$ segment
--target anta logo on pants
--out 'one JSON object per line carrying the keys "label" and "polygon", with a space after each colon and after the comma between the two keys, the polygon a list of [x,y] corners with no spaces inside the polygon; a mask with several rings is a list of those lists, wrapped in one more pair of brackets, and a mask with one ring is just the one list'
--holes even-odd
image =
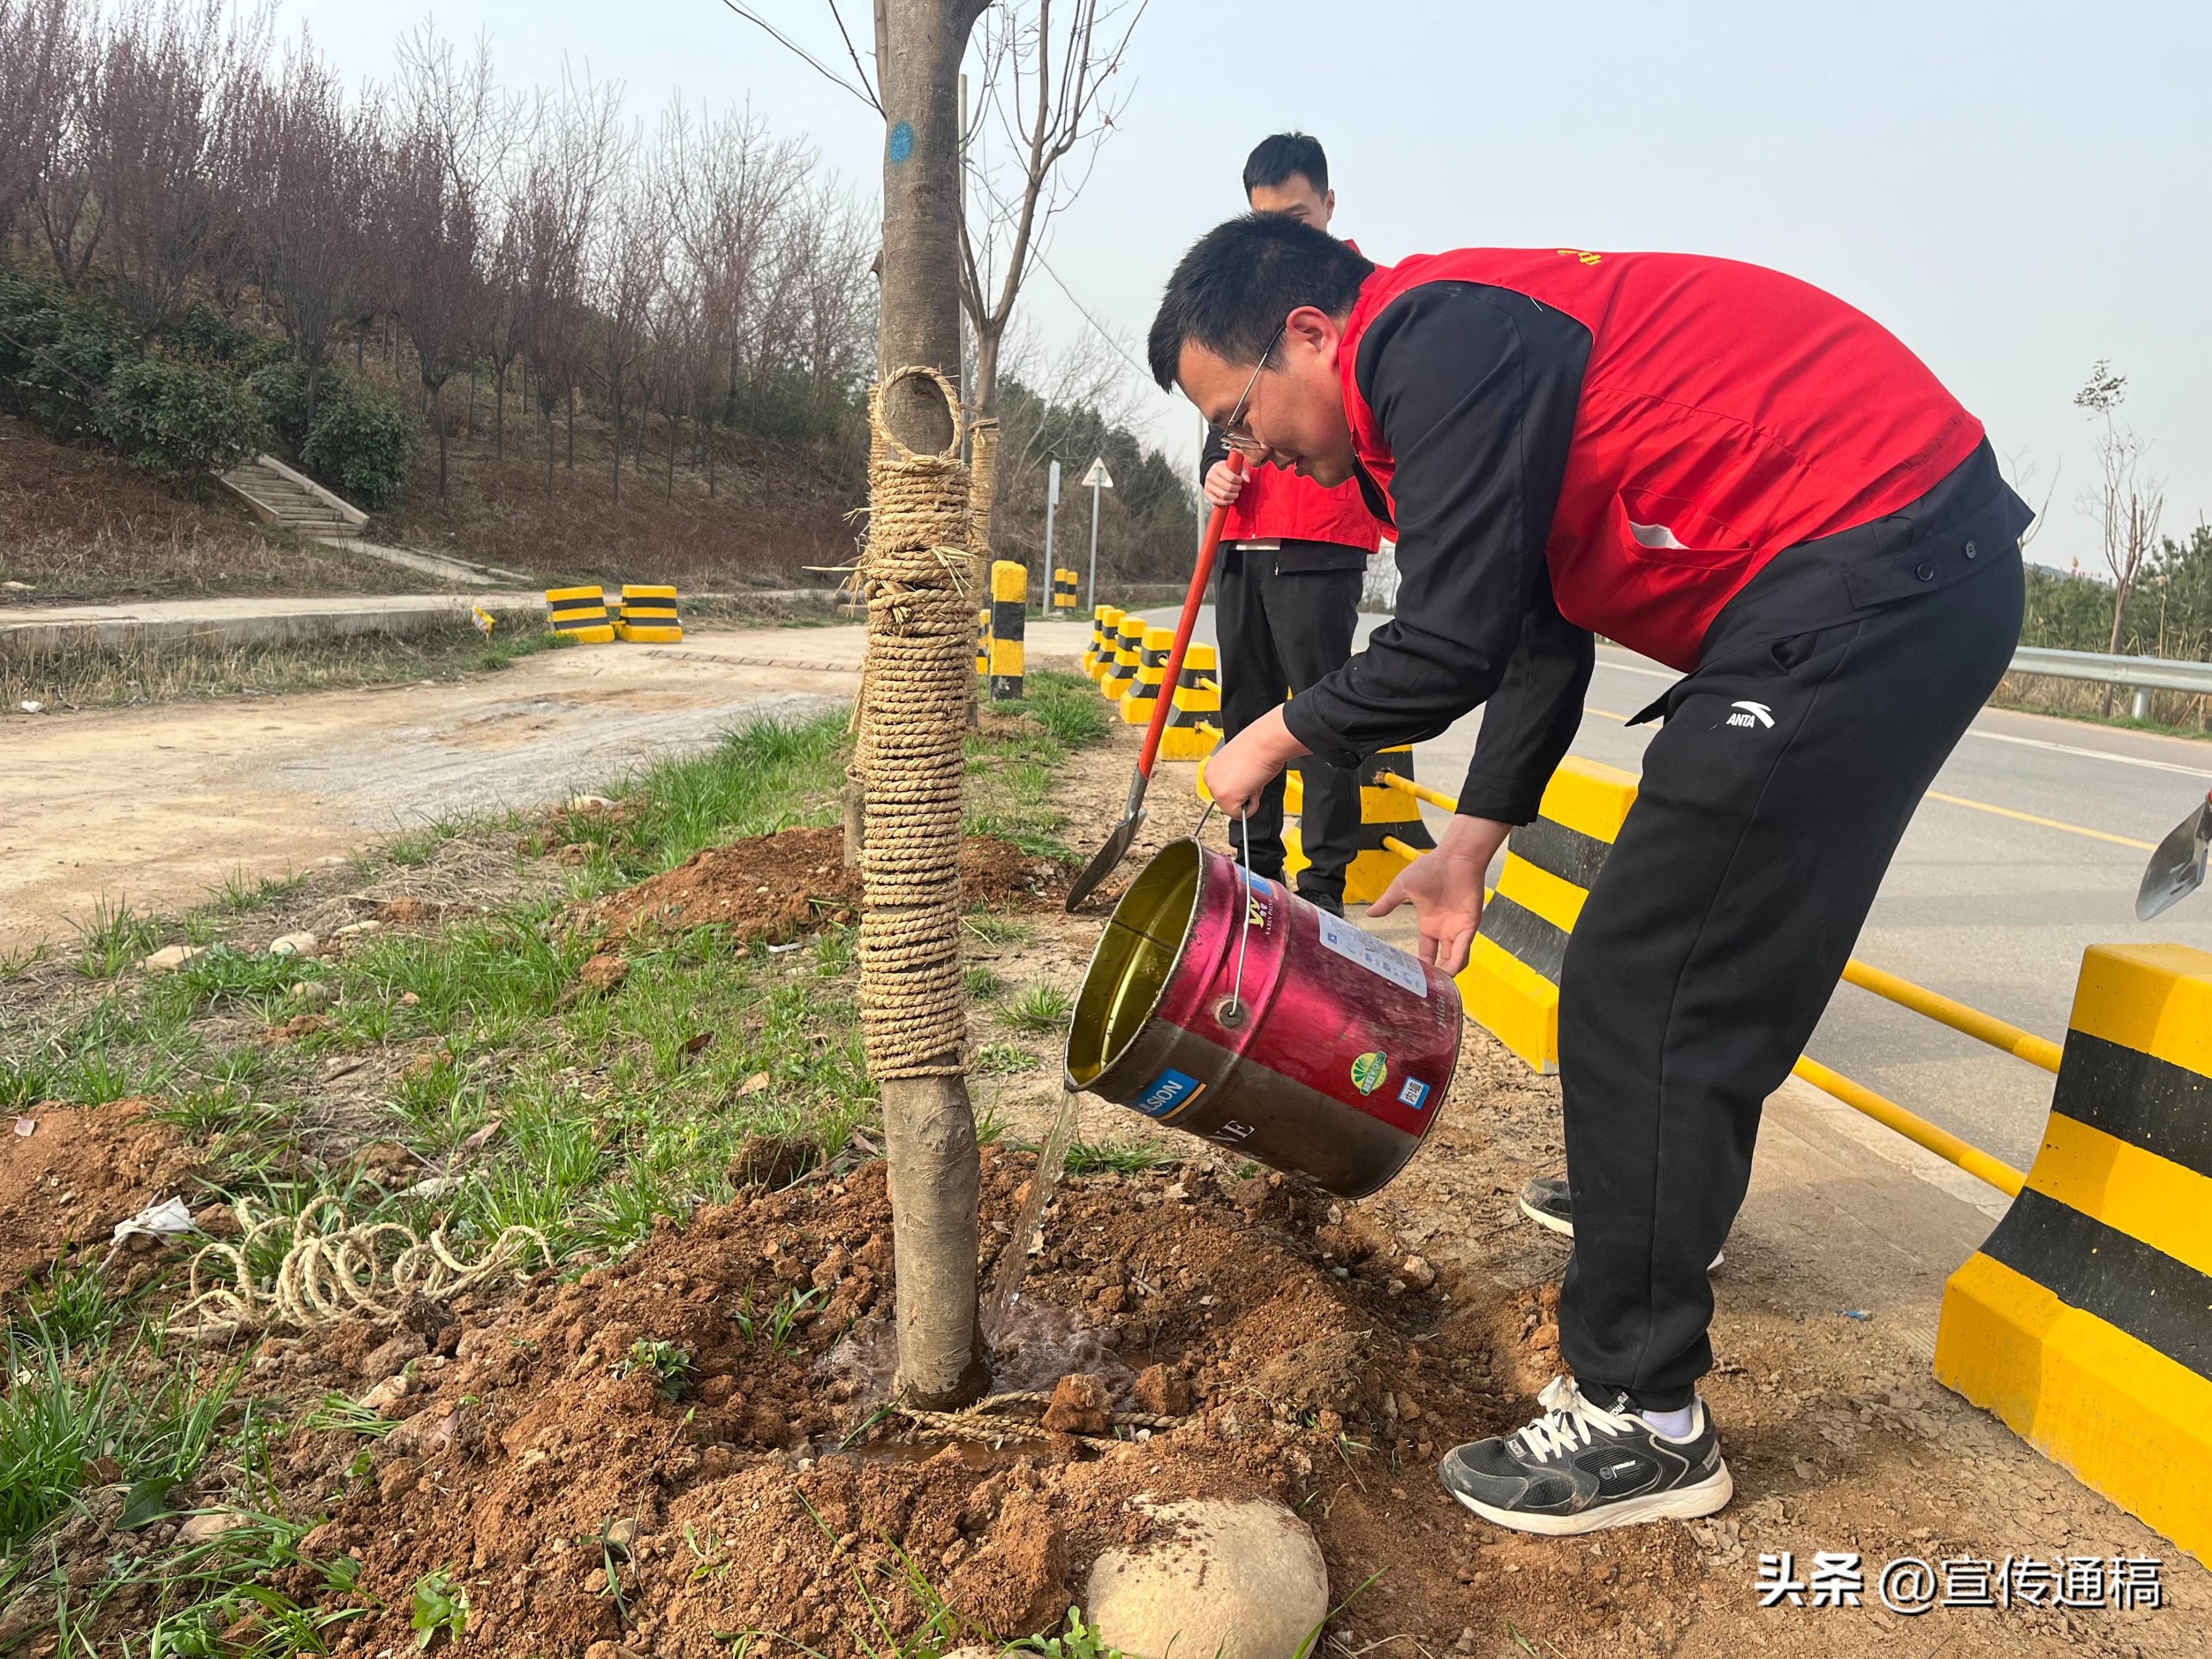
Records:
{"label": "anta logo on pants", "polygon": [[1729,726],[1772,728],[1775,724],[1771,707],[1756,702],[1739,701],[1731,705],[1732,711],[1724,724]]}

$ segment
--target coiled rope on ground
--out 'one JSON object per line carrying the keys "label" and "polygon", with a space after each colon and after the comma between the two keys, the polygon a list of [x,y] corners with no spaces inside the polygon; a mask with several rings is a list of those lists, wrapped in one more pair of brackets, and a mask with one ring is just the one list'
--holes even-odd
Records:
{"label": "coiled rope on ground", "polygon": [[[203,1246],[190,1263],[187,1298],[167,1322],[171,1334],[204,1340],[279,1323],[310,1329],[355,1316],[375,1321],[398,1317],[418,1295],[441,1303],[507,1271],[526,1283],[531,1276],[525,1265],[533,1247],[546,1267],[554,1264],[550,1244],[539,1230],[518,1224],[503,1230],[472,1262],[456,1255],[442,1223],[426,1237],[395,1221],[347,1224],[343,1206],[327,1195],[311,1203],[295,1218],[262,1210],[248,1197],[232,1206],[240,1236]],[[293,1237],[266,1286],[256,1281],[248,1255],[289,1227]],[[337,1225],[325,1227],[324,1218],[333,1213]]]}

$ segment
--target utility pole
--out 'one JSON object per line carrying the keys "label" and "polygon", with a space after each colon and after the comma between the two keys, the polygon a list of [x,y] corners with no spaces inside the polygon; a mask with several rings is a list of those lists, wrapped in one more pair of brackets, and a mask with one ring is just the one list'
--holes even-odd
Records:
{"label": "utility pole", "polygon": [[1055,552],[1054,531],[1055,510],[1060,490],[1060,465],[1056,458],[1049,462],[1048,488],[1047,518],[1044,536],[1042,590],[1049,596],[1054,576]]}
{"label": "utility pole", "polygon": [[1101,494],[1103,489],[1114,488],[1102,456],[1096,459],[1082,481],[1093,492],[1093,509],[1091,533],[1089,583],[1091,606],[1095,611],[1097,571]]}

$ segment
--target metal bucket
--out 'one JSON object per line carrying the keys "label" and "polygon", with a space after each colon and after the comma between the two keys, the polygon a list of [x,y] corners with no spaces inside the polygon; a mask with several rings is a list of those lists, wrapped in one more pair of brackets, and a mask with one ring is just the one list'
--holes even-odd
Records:
{"label": "metal bucket", "polygon": [[1231,860],[1182,839],[1162,849],[1120,900],[1095,951],[1077,1002],[1064,1062],[1067,1082],[1278,1169],[1303,1174],[1343,1197],[1361,1197],[1387,1184],[1423,1141],[1452,1080],[1462,1036],[1461,997],[1451,978],[1261,877],[1248,878]]}

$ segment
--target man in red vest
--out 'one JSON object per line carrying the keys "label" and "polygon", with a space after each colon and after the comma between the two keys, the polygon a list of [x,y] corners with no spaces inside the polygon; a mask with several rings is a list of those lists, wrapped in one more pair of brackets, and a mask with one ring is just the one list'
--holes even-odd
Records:
{"label": "man in red vest", "polygon": [[[1287,690],[1302,693],[1350,658],[1366,562],[1380,545],[1381,530],[1350,479],[1328,487],[1285,471],[1240,476],[1226,465],[1226,447],[1217,437],[1207,443],[1200,462],[1205,491],[1211,503],[1229,507],[1214,588],[1225,731],[1232,737],[1278,706]],[[1341,915],[1346,870],[1357,851],[1360,816],[1358,773],[1318,763],[1301,768],[1304,788],[1300,839],[1309,865],[1297,878],[1301,896]],[[1322,147],[1309,135],[1272,136],[1250,152],[1242,177],[1249,204],[1255,211],[1285,216],[1325,231],[1335,207]],[[1277,776],[1231,838],[1231,848],[1260,875],[1280,881],[1284,875],[1283,781]]]}
{"label": "man in red vest", "polygon": [[1294,757],[1338,760],[1437,733],[1480,703],[1483,723],[1453,824],[1373,908],[1416,907],[1423,957],[1456,972],[1481,919],[1485,872],[1511,826],[1526,823],[1577,728],[1599,632],[1684,674],[1650,711],[1666,721],[1646,750],[1639,796],[1613,845],[1576,849],[1601,869],[1565,948],[1559,1045],[1573,1250],[1561,1287],[1560,1347],[1574,1374],[1550,1384],[1530,1426],[1449,1452],[1439,1476],[1461,1503],[1504,1526],[1554,1535],[1720,1509],[1733,1486],[1696,1382],[1711,1366],[1708,1269],[1746,1194],[1762,1101],[1786,1077],[1825,1006],[1916,804],[2010,661],[2024,607],[2018,537],[2033,515],[2001,479],[1981,426],[1900,342],[1843,301],[1781,274],[1719,258],[1567,249],[1466,249],[1376,268],[1344,244],[1282,219],[1254,216],[1210,232],[1176,269],[1150,336],[1151,366],[1255,459],[1331,485],[1352,477],[1395,526],[1401,584],[1395,617],[1341,669],[1244,729],[1205,769],[1223,809],[1242,811]]}

